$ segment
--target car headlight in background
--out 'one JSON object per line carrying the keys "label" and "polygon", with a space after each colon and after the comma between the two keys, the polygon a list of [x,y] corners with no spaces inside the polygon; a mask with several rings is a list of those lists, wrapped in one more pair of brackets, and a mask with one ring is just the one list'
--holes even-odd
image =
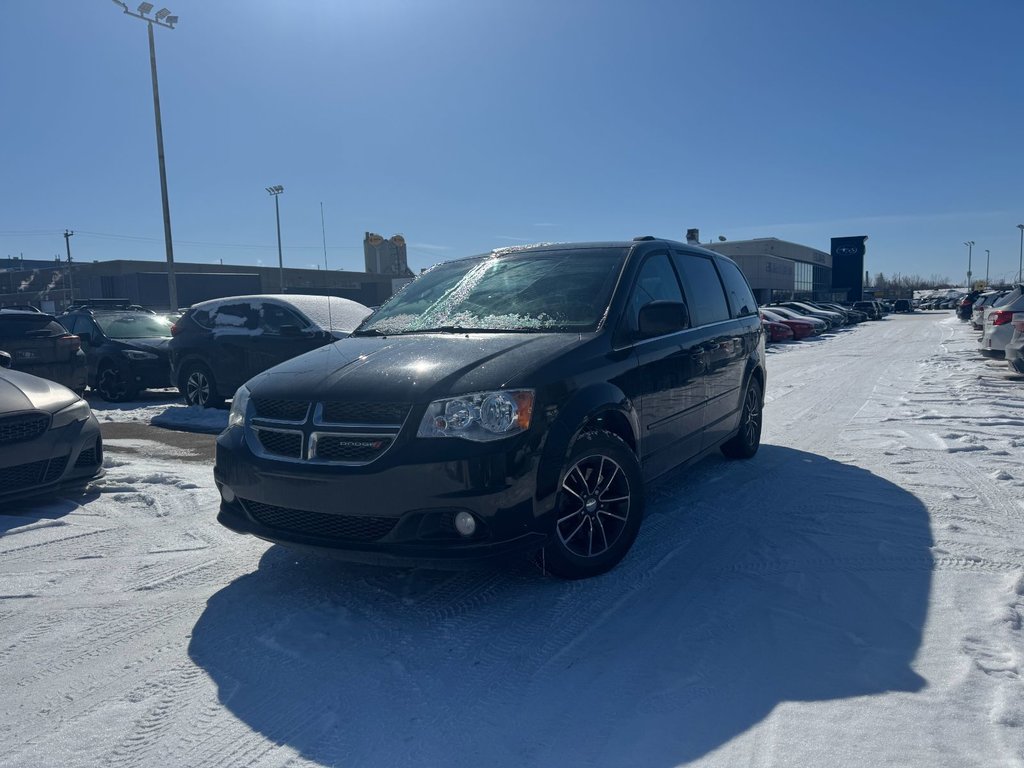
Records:
{"label": "car headlight in background", "polygon": [[500,390],[502,391],[474,393],[432,402],[427,409],[417,433],[417,437],[456,437],[477,441],[490,441],[521,433],[530,427],[534,402],[534,390]]}
{"label": "car headlight in background", "polygon": [[242,385],[236,392],[232,400],[228,421],[228,427],[239,426],[244,426],[250,393],[246,386]]}
{"label": "car headlight in background", "polygon": [[122,355],[131,360],[139,361],[140,360],[147,360],[158,359],[158,354],[138,350],[125,349],[120,351]]}
{"label": "car headlight in background", "polygon": [[87,420],[91,416],[91,411],[88,403],[84,400],[79,400],[73,404],[59,411],[52,417],[51,424],[51,429],[55,429],[64,427],[74,422]]}

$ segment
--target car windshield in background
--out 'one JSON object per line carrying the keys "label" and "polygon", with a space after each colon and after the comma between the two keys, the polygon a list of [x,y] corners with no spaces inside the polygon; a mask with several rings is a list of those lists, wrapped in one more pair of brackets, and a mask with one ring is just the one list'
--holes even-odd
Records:
{"label": "car windshield in background", "polygon": [[611,248],[517,252],[501,252],[439,265],[421,276],[370,317],[355,333],[359,335],[417,333],[473,330],[506,332],[529,331],[594,331],[603,317],[626,254],[626,248]]}
{"label": "car windshield in background", "polygon": [[171,336],[170,329],[172,324],[166,319],[159,316],[140,313],[120,316],[98,316],[94,318],[105,334],[110,338],[123,339],[165,337]]}

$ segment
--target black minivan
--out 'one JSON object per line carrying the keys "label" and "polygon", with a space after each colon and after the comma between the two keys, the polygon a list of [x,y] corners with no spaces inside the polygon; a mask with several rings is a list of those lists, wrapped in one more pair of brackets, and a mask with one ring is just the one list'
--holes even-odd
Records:
{"label": "black minivan", "polygon": [[740,269],[727,257],[676,242],[645,237],[628,242],[544,245],[501,250],[436,266],[416,279],[364,321],[351,336],[256,375],[234,394],[228,427],[217,440],[215,479],[221,495],[219,522],[234,530],[288,546],[334,552],[345,558],[367,562],[440,566],[528,551],[542,552],[545,569],[567,579],[603,574],[623,558],[636,537],[644,511],[644,482],[718,449],[731,458],[752,458],[760,441],[765,372],[764,338],[755,300]]}

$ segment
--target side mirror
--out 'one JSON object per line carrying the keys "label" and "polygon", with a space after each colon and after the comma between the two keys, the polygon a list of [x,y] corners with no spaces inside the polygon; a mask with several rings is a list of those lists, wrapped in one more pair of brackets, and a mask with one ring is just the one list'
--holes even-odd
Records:
{"label": "side mirror", "polygon": [[87,332],[83,332],[78,334],[79,339],[83,345],[88,345],[92,343],[91,333]]}
{"label": "side mirror", "polygon": [[654,301],[645,305],[639,310],[638,329],[641,337],[645,338],[669,334],[686,329],[689,325],[689,318],[687,305],[681,302],[665,301]]}
{"label": "side mirror", "polygon": [[302,332],[298,325],[290,324],[284,324],[278,327],[279,333],[284,336],[298,336]]}
{"label": "side mirror", "polygon": [[11,369],[13,365],[13,361],[11,356],[8,352],[0,351],[0,368]]}

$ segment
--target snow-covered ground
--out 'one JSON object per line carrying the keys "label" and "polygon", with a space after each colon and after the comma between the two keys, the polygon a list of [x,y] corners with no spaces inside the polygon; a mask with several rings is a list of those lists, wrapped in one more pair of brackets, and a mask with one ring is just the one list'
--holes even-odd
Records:
{"label": "snow-covered ground", "polygon": [[136,400],[122,403],[107,403],[92,391],[86,396],[99,422],[122,422],[147,424],[179,430],[217,434],[227,426],[228,410],[224,408],[206,408],[186,405],[176,389],[162,390],[148,390],[141,393]]}
{"label": "snow-covered ground", "polygon": [[454,574],[358,567],[291,552],[220,529],[210,468],[185,451],[142,440],[110,440],[107,476],[86,496],[0,514],[0,764],[14,766],[577,766],[1024,766],[1024,380],[976,353],[976,335],[945,314],[901,316],[770,351],[765,443],[754,461],[732,463],[716,457],[661,482],[649,493],[649,515],[628,559],[606,577],[572,584],[546,578],[531,567]]}

